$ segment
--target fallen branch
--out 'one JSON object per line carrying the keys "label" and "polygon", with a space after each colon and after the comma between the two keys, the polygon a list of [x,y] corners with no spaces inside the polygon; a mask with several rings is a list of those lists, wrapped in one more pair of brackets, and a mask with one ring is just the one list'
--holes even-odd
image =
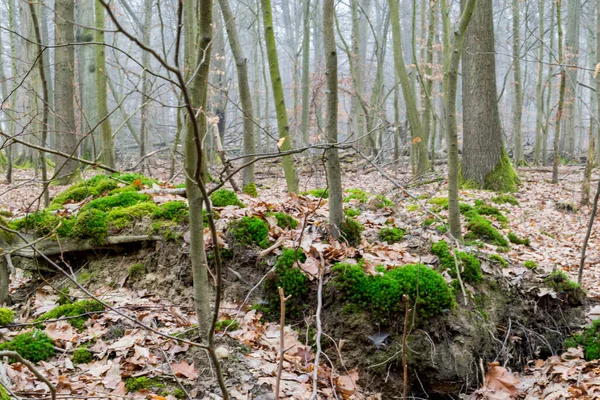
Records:
{"label": "fallen branch", "polygon": [[56,389],[54,385],[35,368],[33,364],[29,361],[23,358],[19,353],[12,351],[0,351],[0,357],[9,357],[17,359],[20,363],[24,365],[41,381],[45,383],[48,387],[51,393],[51,398],[54,400],[56,399]]}

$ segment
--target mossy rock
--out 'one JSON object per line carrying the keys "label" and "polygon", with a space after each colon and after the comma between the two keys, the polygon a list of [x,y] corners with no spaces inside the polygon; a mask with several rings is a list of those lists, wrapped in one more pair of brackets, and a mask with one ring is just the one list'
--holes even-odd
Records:
{"label": "mossy rock", "polygon": [[508,261],[506,261],[503,257],[498,254],[491,254],[490,256],[489,254],[489,259],[494,262],[499,263],[503,267],[507,267],[508,265]]}
{"label": "mossy rock", "polygon": [[[161,205],[153,212],[153,218],[160,219],[171,220],[177,223],[183,223],[189,221],[189,208],[185,202],[181,201],[171,201],[173,202],[168,202]],[[207,211],[203,210],[204,214]]]}
{"label": "mossy rock", "polygon": [[147,389],[154,390],[159,389],[164,387],[165,385],[155,378],[149,378],[145,376],[139,377],[132,377],[125,379],[125,385],[126,389],[130,392],[137,392],[143,389]]}
{"label": "mossy rock", "polygon": [[91,196],[96,197],[102,195],[115,189],[118,187],[118,181],[105,175],[97,175],[92,178],[81,182],[70,187],[56,196],[53,200],[49,207],[49,210],[61,209],[65,202],[79,202]]}
{"label": "mossy rock", "polygon": [[106,212],[116,208],[121,208],[130,207],[143,202],[150,202],[152,199],[150,195],[131,191],[129,191],[98,198],[93,200],[85,206],[88,208],[97,209]]}
{"label": "mossy rock", "polygon": [[346,208],[344,211],[345,216],[347,217],[354,218],[361,215],[361,210],[357,208]]}
{"label": "mossy rock", "polygon": [[532,260],[526,260],[523,264],[524,267],[531,270],[536,270],[538,267],[536,262]]}
{"label": "mossy rock", "polygon": [[149,187],[158,182],[157,180],[138,173],[124,173],[120,174],[114,174],[113,177],[117,180],[132,184],[140,189],[144,186],[148,186]]}
{"label": "mossy rock", "polygon": [[509,247],[509,243],[506,239],[492,224],[489,220],[472,211],[467,214],[468,223],[467,221],[466,228],[471,232],[465,236],[465,240],[479,239],[485,242],[504,247]]}

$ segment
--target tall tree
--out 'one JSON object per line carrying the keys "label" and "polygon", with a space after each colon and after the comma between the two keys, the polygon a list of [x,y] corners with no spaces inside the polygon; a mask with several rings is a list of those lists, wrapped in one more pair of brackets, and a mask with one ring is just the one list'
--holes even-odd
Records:
{"label": "tall tree", "polygon": [[[104,164],[112,168],[116,168],[115,150],[111,124],[109,117],[107,94],[107,74],[106,65],[105,46],[101,45],[97,45],[95,49],[96,75],[96,89],[98,109],[98,115],[100,119],[104,119],[100,126],[101,130],[102,158]],[[104,20],[104,7],[96,0],[95,15],[95,22],[97,30],[94,33],[96,43],[104,43]]]}
{"label": "tall tree", "polygon": [[465,185],[473,187],[499,191],[515,191],[517,178],[506,153],[502,140],[502,130],[498,108],[493,15],[493,0],[478,0],[472,19],[466,31],[465,46],[462,63],[463,123],[463,139],[462,178]]}
{"label": "tall tree", "polygon": [[428,141],[424,134],[417,105],[417,101],[415,93],[411,84],[404,60],[402,46],[402,39],[400,26],[398,0],[389,0],[390,16],[394,54],[394,61],[396,73],[401,85],[403,95],[411,130],[413,144],[416,148],[415,154],[416,158],[413,172],[418,175],[427,172],[429,168],[429,164],[427,146]]}
{"label": "tall tree", "polygon": [[[63,153],[76,156],[78,141],[76,135],[76,126],[74,104],[74,47],[65,44],[74,43],[74,0],[56,0],[55,9],[55,39],[57,47],[55,51],[55,80],[54,89],[56,118],[55,119],[55,128],[57,139],[57,145]],[[78,162],[69,157],[58,156],[56,166],[60,184],[70,184],[76,177]]]}
{"label": "tall tree", "polygon": [[[280,71],[273,25],[271,0],[261,0],[265,39],[266,50],[270,73],[271,83],[277,118],[277,122],[280,140],[279,143],[279,149],[284,152],[291,149],[291,143],[290,130]],[[282,161],[288,192],[297,193],[299,188],[299,182],[291,155],[286,155],[282,157]]]}
{"label": "tall tree", "polygon": [[[323,44],[325,53],[326,73],[326,86],[327,90],[326,95],[326,115],[325,132],[329,144],[338,143],[338,75],[337,55],[334,28],[334,0],[323,0]],[[329,222],[331,229],[331,233],[334,238],[338,238],[344,215],[343,210],[343,198],[339,157],[338,148],[332,147],[325,151],[329,196]]]}
{"label": "tall tree", "polygon": [[576,113],[578,77],[579,46],[580,26],[580,18],[582,6],[580,0],[569,0],[567,14],[565,42],[566,61],[568,65],[565,90],[564,115],[564,128],[560,149],[568,158],[574,158],[576,134]]}
{"label": "tall tree", "polygon": [[310,26],[311,14],[310,12],[311,0],[303,0],[303,29],[302,52],[302,76],[301,80],[302,92],[301,132],[303,137],[304,144],[309,146],[310,142],[310,70]]}
{"label": "tall tree", "polygon": [[541,164],[541,157],[543,137],[543,119],[544,109],[543,86],[543,72],[544,64],[543,60],[545,43],[544,42],[545,27],[544,20],[544,10],[545,0],[539,0],[538,5],[538,24],[539,22],[538,37],[539,43],[538,52],[536,94],[536,118],[535,137],[534,160],[534,164],[537,165]]}
{"label": "tall tree", "polygon": [[563,115],[565,93],[566,73],[565,69],[563,65],[564,61],[563,34],[561,12],[561,0],[556,0],[556,9],[558,33],[558,64],[560,67],[560,78],[559,97],[556,116],[555,134],[553,144],[553,160],[552,183],[558,183],[558,172],[560,154],[559,153],[559,145],[561,133],[561,122]]}
{"label": "tall tree", "polygon": [[523,90],[520,56],[521,48],[520,23],[520,0],[512,0],[512,9],[513,13],[512,22],[512,40],[513,42],[512,47],[514,91],[513,114],[513,144],[514,150],[513,161],[516,168],[524,159],[523,151],[522,134]]}
{"label": "tall tree", "polygon": [[[91,160],[95,159],[97,154],[95,143],[95,132],[91,132],[99,121],[98,114],[97,78],[98,70],[96,55],[96,46],[90,45],[81,45],[76,48],[78,60],[78,84],[80,104],[79,121],[80,132],[83,134],[90,133],[84,140],[83,144],[82,155],[86,159]],[[76,28],[76,37],[78,42],[83,43],[95,41],[95,32],[90,28],[94,26],[94,1],[85,1],[79,3],[76,11],[77,15],[78,25]]]}
{"label": "tall tree", "polygon": [[[142,67],[143,65],[142,78],[141,109],[140,144],[140,156],[142,160],[142,171],[147,171],[148,167],[148,159],[145,157],[148,152],[152,151],[152,139],[149,133],[149,127],[150,123],[149,116],[150,109],[149,104],[149,94],[153,85],[147,71],[151,68],[150,61],[150,54],[147,52],[143,52],[142,57]],[[144,0],[144,9],[143,38],[142,38],[144,45],[150,47],[152,38],[151,34],[152,22],[152,8],[153,0]]]}
{"label": "tall tree", "polygon": [[[250,89],[248,75],[248,61],[245,55],[240,41],[235,23],[235,18],[229,4],[229,0],[218,0],[226,27],[228,39],[237,68],[238,87],[243,117],[243,126],[244,134],[243,138],[244,150],[244,154],[248,156],[243,161],[250,162],[254,160],[252,154],[256,153],[253,118],[254,114],[252,99],[252,95]],[[254,164],[251,164],[243,170],[243,186],[245,187],[254,182],[255,178],[254,168]]]}

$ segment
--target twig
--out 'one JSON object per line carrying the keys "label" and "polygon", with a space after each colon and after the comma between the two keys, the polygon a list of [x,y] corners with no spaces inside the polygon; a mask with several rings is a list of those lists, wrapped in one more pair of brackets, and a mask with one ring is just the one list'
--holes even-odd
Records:
{"label": "twig", "polygon": [[280,314],[281,312],[280,321],[280,349],[279,347],[280,358],[278,366],[277,373],[275,392],[275,400],[279,400],[280,387],[280,383],[282,374],[284,357],[285,350],[284,348],[285,344],[284,340],[285,320],[285,308],[286,301],[290,299],[291,295],[285,297],[283,288],[279,287],[278,286],[278,290],[280,302]]}
{"label": "twig", "polygon": [[54,385],[35,368],[33,364],[29,361],[23,358],[19,353],[12,351],[0,351],[0,357],[9,357],[17,359],[20,363],[26,366],[36,377],[47,385],[51,393],[52,400],[56,400],[56,389]]}
{"label": "twig", "polygon": [[594,220],[597,212],[598,203],[600,195],[600,181],[599,179],[596,192],[590,217],[587,228],[586,236],[585,236],[581,251],[581,256],[579,268],[578,273],[578,284],[582,284],[583,270],[586,256],[586,252],[587,246],[593,225]]}
{"label": "twig", "polygon": [[402,340],[402,352],[403,374],[403,399],[405,400],[407,399],[408,379],[407,353],[406,351],[407,345],[407,338],[409,318],[411,309],[409,307],[408,295],[404,294],[402,300],[405,305],[405,309],[404,328]]}

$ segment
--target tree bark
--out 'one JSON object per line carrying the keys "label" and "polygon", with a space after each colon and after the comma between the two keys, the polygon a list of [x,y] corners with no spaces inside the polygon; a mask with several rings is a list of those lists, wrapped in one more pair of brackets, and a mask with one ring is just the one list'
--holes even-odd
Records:
{"label": "tree bark", "polygon": [[512,43],[514,92],[513,113],[513,144],[514,148],[513,161],[516,169],[524,160],[523,155],[522,130],[522,119],[523,97],[522,76],[521,72],[520,55],[521,42],[520,35],[520,0],[512,0],[512,6],[513,16],[512,21],[513,27],[512,36],[513,45]]}
{"label": "tree bark", "polygon": [[545,45],[544,40],[545,29],[544,24],[544,10],[545,0],[539,0],[538,5],[539,3],[538,24],[539,22],[538,39],[539,43],[538,54],[536,92],[536,120],[535,137],[534,160],[535,165],[541,165],[541,156],[543,136],[543,119],[544,109],[543,86],[543,65],[544,49]]}
{"label": "tree bark", "polygon": [[553,151],[553,162],[552,183],[558,183],[558,169],[560,157],[559,150],[559,145],[561,129],[561,123],[563,111],[565,92],[566,72],[563,65],[564,61],[563,46],[563,33],[561,15],[561,0],[556,0],[557,4],[556,8],[558,32],[558,63],[561,69],[560,74],[560,81],[559,98],[557,111]]}
{"label": "tree bark", "polygon": [[567,82],[565,88],[564,117],[564,126],[560,149],[569,159],[575,159],[575,153],[577,97],[576,93],[577,87],[579,52],[580,18],[582,5],[580,0],[569,0],[568,7],[567,24],[567,29],[565,39],[565,56],[569,58],[564,61],[569,65],[566,71],[567,75]]}

